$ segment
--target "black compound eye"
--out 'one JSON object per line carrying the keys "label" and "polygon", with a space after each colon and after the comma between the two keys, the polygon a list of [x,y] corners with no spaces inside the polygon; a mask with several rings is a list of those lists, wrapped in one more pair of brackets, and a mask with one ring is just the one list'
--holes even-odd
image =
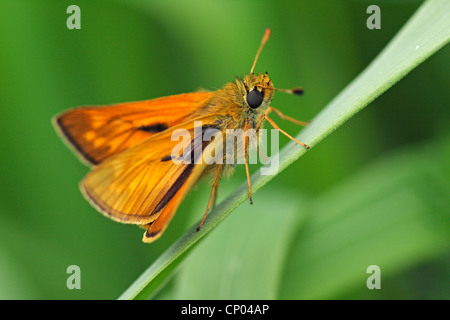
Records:
{"label": "black compound eye", "polygon": [[263,93],[255,89],[254,89],[248,93],[246,97],[248,105],[252,108],[254,109],[259,107],[263,101]]}

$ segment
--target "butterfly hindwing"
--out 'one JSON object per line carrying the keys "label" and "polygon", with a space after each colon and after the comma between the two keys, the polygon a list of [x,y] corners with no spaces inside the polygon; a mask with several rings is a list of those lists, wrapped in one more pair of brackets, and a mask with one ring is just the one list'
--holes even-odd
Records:
{"label": "butterfly hindwing", "polygon": [[[107,159],[92,169],[81,183],[82,192],[91,203],[101,212],[114,220],[124,223],[131,223],[150,226],[143,241],[150,242],[159,237],[167,226],[187,192],[203,173],[207,165],[203,163],[196,163],[199,156],[203,157],[202,152],[211,142],[207,141],[197,144],[195,138],[202,139],[205,130],[212,127],[212,124],[203,125],[200,129],[193,126],[194,121],[184,124],[183,128],[190,138],[172,141],[172,134],[174,130],[168,130],[141,142],[137,145]],[[172,154],[175,147],[184,153]]]}

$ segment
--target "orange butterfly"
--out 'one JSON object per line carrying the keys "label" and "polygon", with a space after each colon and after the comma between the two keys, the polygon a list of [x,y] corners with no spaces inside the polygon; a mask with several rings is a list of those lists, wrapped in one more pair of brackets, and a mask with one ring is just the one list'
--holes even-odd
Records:
{"label": "orange butterfly", "polygon": [[[84,107],[66,111],[55,118],[55,126],[87,164],[94,166],[82,182],[80,187],[87,200],[104,215],[118,222],[137,224],[147,229],[143,238],[143,242],[152,242],[162,235],[186,194],[203,175],[213,174],[215,178],[206,211],[198,229],[202,226],[217,190],[218,181],[223,173],[233,168],[227,163],[207,164],[201,160],[212,146],[217,146],[221,141],[203,141],[199,146],[194,143],[196,136],[201,139],[207,130],[213,128],[225,133],[227,129],[260,130],[265,119],[275,128],[299,144],[309,149],[307,145],[298,141],[279,128],[267,115],[273,111],[282,118],[301,125],[307,124],[284,115],[270,105],[275,90],[295,94],[302,94],[302,89],[275,89],[267,73],[254,75],[253,71],[260,53],[270,34],[270,28],[266,30],[249,75],[225,85],[222,89],[212,92],[199,92],[175,95],[145,101],[125,103],[101,107]],[[195,139],[182,143],[182,149],[195,158],[195,154],[200,155],[191,162],[173,161],[179,154],[172,155],[174,148],[181,145],[179,141],[173,141],[173,134],[176,129],[182,129],[190,133]],[[250,203],[252,203],[251,188],[247,157],[249,146],[247,135],[244,142],[244,157],[246,168]],[[202,121],[200,131],[197,125],[198,121]]]}

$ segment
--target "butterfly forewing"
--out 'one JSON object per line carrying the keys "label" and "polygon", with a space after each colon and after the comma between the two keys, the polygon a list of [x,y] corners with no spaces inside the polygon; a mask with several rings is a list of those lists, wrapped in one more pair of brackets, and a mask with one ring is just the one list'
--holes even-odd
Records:
{"label": "butterfly forewing", "polygon": [[181,123],[207,103],[214,93],[208,92],[196,92],[171,96],[144,101],[125,103],[110,106],[98,107],[84,107],[70,110],[56,117],[55,122],[61,133],[80,155],[90,164],[97,164],[109,157],[130,148],[162,131]]}

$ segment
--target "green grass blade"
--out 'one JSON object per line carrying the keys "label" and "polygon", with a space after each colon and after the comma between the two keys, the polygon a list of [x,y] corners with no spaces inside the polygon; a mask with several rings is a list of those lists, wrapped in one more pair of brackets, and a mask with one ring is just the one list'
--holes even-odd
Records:
{"label": "green grass blade", "polygon": [[[450,204],[450,190],[449,175],[445,172],[446,162],[442,156],[449,139],[430,140],[425,144],[396,150],[365,167],[318,197],[309,199],[307,221],[296,230],[296,238],[289,253],[289,263],[286,263],[278,297],[282,299],[341,299],[356,293],[363,293],[367,297],[381,299],[388,297],[395,289],[395,281],[385,280],[394,275],[403,273],[411,267],[423,264],[447,253],[450,248],[450,222],[448,212]],[[368,290],[365,282],[369,276],[366,272],[367,267],[375,264],[381,268],[384,291]]]}
{"label": "green grass blade", "polygon": [[[297,139],[308,144],[313,147],[358,112],[379,96],[422,62],[450,41],[450,0],[434,0],[425,2],[373,62],[314,118],[310,125],[304,129]],[[156,291],[160,284],[165,282],[172,272],[179,264],[188,252],[192,248],[223,219],[242,203],[247,200],[247,187],[244,183],[229,197],[210,213],[201,231],[195,233],[195,225],[165,252],[122,294],[119,299],[143,299],[151,297]],[[283,170],[305,153],[305,149],[290,143],[280,151],[280,169],[277,174]],[[256,191],[276,176],[264,176],[258,171],[252,178],[253,191]]]}

